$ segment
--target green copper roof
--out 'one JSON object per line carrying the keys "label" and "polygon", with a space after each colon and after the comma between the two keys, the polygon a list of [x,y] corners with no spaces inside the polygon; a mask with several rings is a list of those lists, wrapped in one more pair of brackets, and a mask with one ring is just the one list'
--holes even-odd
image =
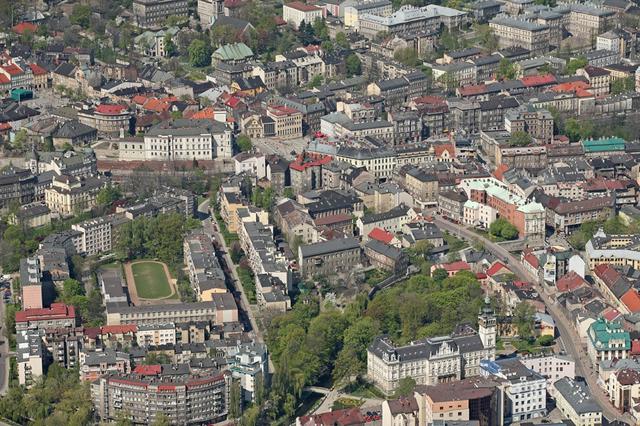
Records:
{"label": "green copper roof", "polygon": [[238,60],[243,60],[249,58],[253,56],[253,52],[246,44],[242,43],[235,43],[233,44],[228,44],[220,47],[212,54],[213,58],[223,61]]}
{"label": "green copper roof", "polygon": [[600,318],[592,324],[589,329],[589,337],[595,349],[599,351],[612,350],[629,350],[631,347],[631,341],[629,332],[624,330],[620,322],[610,322],[602,318]]}
{"label": "green copper roof", "polygon": [[613,151],[625,151],[625,142],[622,138],[616,137],[611,137],[609,138],[594,139],[588,140],[583,140],[582,143],[585,152],[596,152]]}

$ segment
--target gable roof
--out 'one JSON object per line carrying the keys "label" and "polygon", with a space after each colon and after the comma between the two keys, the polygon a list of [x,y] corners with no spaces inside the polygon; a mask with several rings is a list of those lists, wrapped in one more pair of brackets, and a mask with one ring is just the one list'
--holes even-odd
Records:
{"label": "gable roof", "polygon": [[375,227],[368,235],[369,238],[375,240],[388,244],[394,239],[394,235],[390,232],[378,227]]}
{"label": "gable roof", "polygon": [[619,299],[627,308],[631,313],[635,313],[640,312],[640,296],[635,288],[631,288]]}
{"label": "gable roof", "polygon": [[556,282],[556,286],[559,292],[563,292],[572,291],[579,287],[583,286],[588,284],[586,280],[574,271],[570,271],[570,272],[566,274]]}
{"label": "gable roof", "polygon": [[486,274],[489,276],[493,276],[498,274],[499,273],[504,274],[508,273],[512,273],[512,271],[505,265],[501,262],[500,261],[496,261],[496,262],[492,264],[490,268],[487,269]]}

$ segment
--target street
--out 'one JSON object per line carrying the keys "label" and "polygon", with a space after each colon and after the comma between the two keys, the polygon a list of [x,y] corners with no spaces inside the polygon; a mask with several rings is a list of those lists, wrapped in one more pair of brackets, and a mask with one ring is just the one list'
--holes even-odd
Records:
{"label": "street", "polygon": [[[8,355],[9,345],[8,341],[3,335],[0,339],[2,340],[2,344],[0,344],[0,361],[2,365],[0,367],[0,395],[4,395],[8,389],[9,375],[9,371],[10,365],[8,361],[9,359],[9,353]],[[2,330],[4,335],[4,328],[7,325],[4,323],[5,313],[5,305],[4,301],[0,301],[0,318],[2,318]]]}
{"label": "street", "polygon": [[603,414],[609,421],[620,420],[634,424],[635,420],[628,414],[621,414],[616,408],[612,406],[608,398],[597,383],[597,376],[583,347],[580,339],[573,325],[561,311],[560,307],[552,301],[539,284],[538,278],[529,273],[517,258],[503,248],[487,239],[459,225],[447,221],[435,215],[435,223],[442,230],[447,231],[468,241],[478,240],[482,242],[486,250],[494,254],[500,259],[508,259],[508,267],[520,278],[533,283],[544,303],[548,312],[554,318],[560,337],[567,352],[575,361],[576,375],[581,375],[588,385],[594,398],[603,409]]}

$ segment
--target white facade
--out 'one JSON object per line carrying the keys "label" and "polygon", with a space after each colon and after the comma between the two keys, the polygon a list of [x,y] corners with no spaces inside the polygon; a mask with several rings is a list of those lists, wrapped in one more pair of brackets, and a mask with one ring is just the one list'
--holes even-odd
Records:
{"label": "white facade", "polygon": [[302,3],[298,1],[283,4],[283,19],[297,30],[303,20],[307,24],[313,24],[316,19],[323,19],[323,9],[319,7]]}
{"label": "white facade", "polygon": [[494,208],[471,200],[467,200],[464,205],[463,216],[463,224],[486,229],[497,219],[497,212]]}
{"label": "white facade", "polygon": [[78,239],[79,243],[79,254],[90,256],[106,252],[112,251],[112,225],[111,221],[104,217],[100,217],[72,225],[73,230],[80,232]]}
{"label": "white facade", "polygon": [[545,377],[548,381],[549,387],[558,380],[564,378],[575,379],[575,362],[567,356],[553,354],[546,356],[534,356],[520,359],[523,365]]}
{"label": "white facade", "polygon": [[151,346],[172,345],[176,345],[176,331],[174,323],[167,323],[165,324],[139,325],[136,334],[136,339],[138,346],[143,347]]}
{"label": "white facade", "polygon": [[267,176],[266,163],[266,159],[264,154],[257,154],[259,153],[251,154],[241,153],[234,157],[235,174],[237,175],[242,173],[246,173],[254,176],[258,179],[261,179]]}

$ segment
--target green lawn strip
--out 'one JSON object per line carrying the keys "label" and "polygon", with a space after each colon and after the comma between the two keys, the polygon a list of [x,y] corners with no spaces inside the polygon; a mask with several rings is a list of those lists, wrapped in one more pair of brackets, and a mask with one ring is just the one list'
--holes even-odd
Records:
{"label": "green lawn strip", "polygon": [[250,269],[243,267],[238,266],[236,271],[241,282],[243,288],[250,303],[253,304],[257,303],[255,283],[253,275]]}
{"label": "green lawn strip", "polygon": [[153,262],[138,262],[131,265],[137,292],[140,298],[149,299],[157,299],[167,297],[171,295],[171,287],[169,283],[162,264]]}

